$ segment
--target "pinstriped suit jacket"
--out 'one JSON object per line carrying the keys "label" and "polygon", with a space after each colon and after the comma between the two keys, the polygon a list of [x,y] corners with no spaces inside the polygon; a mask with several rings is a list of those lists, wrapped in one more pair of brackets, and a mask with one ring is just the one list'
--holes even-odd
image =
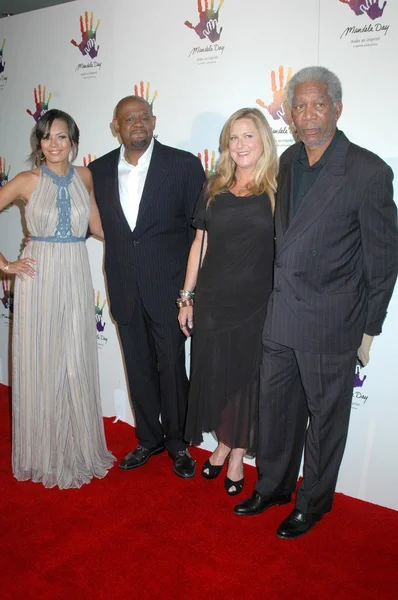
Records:
{"label": "pinstriped suit jacket", "polygon": [[374,335],[380,334],[397,275],[398,256],[397,209],[393,199],[392,172],[388,165],[372,152],[352,144],[343,133],[332,154],[316,181],[302,201],[296,214],[289,224],[289,211],[292,191],[293,161],[301,144],[296,144],[286,150],[281,157],[275,215],[276,249],[274,276],[274,288],[269,301],[263,337],[294,349],[316,353],[340,353],[359,348],[363,333]]}
{"label": "pinstriped suit jacket", "polygon": [[156,139],[141,200],[135,229],[131,231],[120,204],[118,178],[119,148],[90,163],[89,167],[93,176],[95,194],[101,217],[105,238],[105,268],[112,315],[118,323],[128,323],[131,319],[137,286],[146,311],[155,322],[175,321],[177,316],[175,301],[183,284],[188,255],[194,232],[191,223],[193,212],[205,178],[203,168],[198,158],[187,152],[162,145]]}

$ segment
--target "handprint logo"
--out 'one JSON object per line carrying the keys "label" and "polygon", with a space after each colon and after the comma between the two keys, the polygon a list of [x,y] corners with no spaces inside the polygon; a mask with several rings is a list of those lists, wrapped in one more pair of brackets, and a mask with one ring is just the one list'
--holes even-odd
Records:
{"label": "handprint logo", "polygon": [[387,3],[387,1],[385,0],[381,8],[379,4],[379,0],[338,0],[341,2],[348,5],[354,13],[358,16],[362,14],[367,14],[370,19],[374,20],[379,18],[382,16]]}
{"label": "handprint logo", "polygon": [[71,40],[71,44],[77,47],[80,51],[83,56],[89,56],[94,59],[98,54],[99,48],[96,43],[96,36],[98,28],[100,24],[100,19],[97,20],[96,26],[93,31],[93,24],[94,14],[92,11],[90,14],[90,24],[88,17],[88,11],[85,11],[84,16],[84,23],[83,20],[83,16],[80,16],[80,29],[82,38],[80,43],[78,44],[75,40]]}
{"label": "handprint logo", "polygon": [[202,154],[199,152],[197,156],[201,161],[205,171],[206,176],[209,177],[214,174],[215,170],[215,151],[212,151],[211,153],[210,168],[209,165],[209,153],[208,149],[204,149],[204,159],[202,159]]}
{"label": "handprint logo", "polygon": [[101,307],[100,304],[100,291],[97,291],[96,298],[95,310],[96,328],[98,332],[102,332],[104,330],[106,323],[102,323],[103,314],[103,310],[106,304],[106,300],[104,299]]}
{"label": "handprint logo", "polygon": [[220,0],[216,12],[214,9],[214,0],[211,0],[209,9],[209,0],[197,0],[199,19],[199,23],[195,26],[190,22],[186,20],[184,24],[189,28],[194,30],[200,39],[207,39],[212,43],[217,42],[220,38],[222,31],[222,26],[218,31],[218,26],[219,12],[225,0]]}
{"label": "handprint logo", "polygon": [[5,67],[5,63],[3,55],[3,52],[6,40],[4,38],[0,51],[0,74],[4,71]]}
{"label": "handprint logo", "polygon": [[367,377],[365,374],[361,380],[360,374],[361,368],[359,364],[357,364],[355,373],[354,382],[354,388],[362,387]]}
{"label": "handprint logo", "polygon": [[88,157],[83,157],[83,165],[85,168],[89,164],[94,160],[96,160],[97,157],[94,155],[93,157],[90,153],[86,156]]}
{"label": "handprint logo", "polygon": [[151,108],[153,107],[154,102],[156,99],[158,95],[158,91],[156,89],[154,92],[151,100],[149,100],[150,94],[150,82],[146,82],[146,86],[144,85],[144,81],[140,81],[139,87],[138,85],[134,85],[134,95],[142,97],[144,99],[150,104]]}
{"label": "handprint logo", "polygon": [[5,186],[8,181],[9,174],[11,169],[10,164],[7,169],[6,166],[6,160],[4,157],[3,160],[0,156],[0,188]]}
{"label": "handprint logo", "polygon": [[52,94],[50,93],[46,102],[46,87],[44,84],[43,89],[40,84],[34,90],[35,113],[28,109],[27,108],[26,112],[33,117],[36,122],[48,111],[48,107]]}
{"label": "handprint logo", "polygon": [[287,71],[286,81],[284,84],[284,67],[280,65],[278,71],[279,75],[279,88],[277,88],[276,81],[276,75],[275,70],[271,71],[271,86],[273,97],[273,101],[270,105],[266,105],[263,100],[257,98],[256,103],[261,107],[266,109],[273,118],[275,120],[283,119],[288,126],[292,123],[290,112],[287,108],[286,103],[286,87],[291,77],[292,69],[290,66]]}
{"label": "handprint logo", "polygon": [[3,297],[1,298],[0,299],[3,304],[5,309],[8,309],[12,314],[13,312],[13,293],[11,289],[11,283],[9,279],[2,279],[2,283]]}

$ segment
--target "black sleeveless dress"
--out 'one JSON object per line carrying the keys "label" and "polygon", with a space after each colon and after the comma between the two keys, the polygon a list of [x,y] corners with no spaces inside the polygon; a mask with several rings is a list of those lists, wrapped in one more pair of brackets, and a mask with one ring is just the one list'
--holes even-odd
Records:
{"label": "black sleeveless dress", "polygon": [[262,353],[262,329],[268,300],[272,287],[274,248],[274,229],[270,198],[265,194],[257,196],[239,197],[230,192],[218,194],[206,210],[207,195],[203,193],[198,202],[193,222],[194,227],[207,230],[208,236],[208,246],[201,270],[198,275],[194,308],[194,330],[192,338],[192,357],[189,398],[185,434],[185,438],[196,445],[203,441],[202,432],[215,432],[219,440],[232,447],[247,448],[250,453],[255,452],[258,415],[259,375]]}

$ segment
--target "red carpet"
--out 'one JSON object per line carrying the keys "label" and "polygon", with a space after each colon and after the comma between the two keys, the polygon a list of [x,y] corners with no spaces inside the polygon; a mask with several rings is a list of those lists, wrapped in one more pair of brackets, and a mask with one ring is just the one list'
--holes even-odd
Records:
{"label": "red carpet", "polygon": [[[398,512],[382,508],[338,494],[333,512],[324,518],[309,535],[294,541],[279,540],[274,534],[278,524],[290,510],[289,506],[272,508],[262,515],[250,518],[236,517],[231,510],[236,501],[225,494],[221,479],[209,482],[198,476],[185,482],[173,474],[170,459],[164,454],[153,458],[142,468],[126,473],[114,467],[105,479],[94,481],[79,490],[46,489],[40,484],[18,482],[12,477],[10,465],[9,389],[0,385],[0,424],[1,432],[0,465],[1,573],[0,596],[2,600],[153,600],[208,600],[223,599],[313,600],[328,599],[395,600],[398,596]],[[132,430],[128,425],[106,419],[106,431],[109,446],[119,459],[134,446]],[[251,492],[255,479],[255,469],[247,468],[245,496]],[[193,452],[199,467],[208,454],[195,448]]]}

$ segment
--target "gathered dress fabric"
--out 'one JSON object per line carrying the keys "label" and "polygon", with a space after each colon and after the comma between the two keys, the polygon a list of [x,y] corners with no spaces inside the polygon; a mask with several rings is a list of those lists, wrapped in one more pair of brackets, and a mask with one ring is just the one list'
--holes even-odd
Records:
{"label": "gathered dress fabric", "polygon": [[206,230],[208,235],[207,250],[198,276],[194,306],[194,324],[189,399],[185,433],[186,439],[197,445],[203,441],[203,432],[215,432],[218,439],[232,448],[247,448],[251,454],[255,454],[258,416],[259,372],[262,355],[262,331],[268,299],[272,288],[274,245],[273,219],[270,199],[266,194],[246,196],[236,196],[231,192],[224,192],[217,195],[207,207],[206,193],[199,199],[193,222],[196,228]]}
{"label": "gathered dress fabric", "polygon": [[43,165],[39,178],[39,182],[26,207],[26,222],[31,238],[21,255],[35,260],[36,278],[16,279],[15,287],[12,356],[12,469],[16,479],[40,482],[46,487],[79,488],[94,477],[103,478],[116,460],[106,447],[100,399],[98,359],[95,322],[94,294],[85,240],[90,210],[89,194],[77,171],[72,166],[67,176],[58,176]]}

